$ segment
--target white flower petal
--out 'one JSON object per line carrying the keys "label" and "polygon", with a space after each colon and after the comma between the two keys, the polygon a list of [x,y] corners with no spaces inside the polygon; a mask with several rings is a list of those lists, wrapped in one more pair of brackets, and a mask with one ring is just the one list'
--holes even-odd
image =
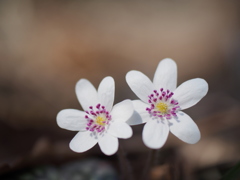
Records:
{"label": "white flower petal", "polygon": [[98,89],[98,98],[101,104],[105,106],[108,111],[111,111],[113,105],[114,99],[115,87],[115,83],[113,78],[111,77],[105,77],[101,82]]}
{"label": "white flower petal", "polygon": [[183,141],[190,144],[194,144],[198,142],[199,141],[201,136],[198,127],[192,119],[186,114],[182,112],[178,112],[177,114],[177,118],[175,119],[171,119],[169,120],[170,130],[174,135]]}
{"label": "white flower petal", "polygon": [[131,137],[132,135],[132,129],[127,123],[123,122],[112,122],[110,125],[109,130],[108,128],[108,133],[116,137],[126,139]]}
{"label": "white flower petal", "polygon": [[208,90],[208,86],[207,82],[203,79],[199,78],[195,78],[187,81],[181,84],[174,92],[173,98],[177,100],[182,110],[185,109],[186,109],[196,104],[197,103],[207,94]]}
{"label": "white flower petal", "polygon": [[85,131],[86,129],[87,120],[85,118],[85,112],[73,109],[63,109],[65,110],[61,110],[57,115],[57,122],[58,126],[64,129],[65,129],[73,131]]}
{"label": "white flower petal", "polygon": [[86,131],[82,132],[78,132],[75,136],[71,141],[69,145],[71,150],[75,151],[76,152],[84,152],[88,150],[94,146],[98,141],[97,136],[93,135],[93,133],[89,131]]}
{"label": "white flower petal", "polygon": [[169,127],[167,122],[165,121],[167,120],[160,120],[154,119],[156,120],[149,120],[145,125],[143,131],[143,140],[144,144],[150,148],[154,149],[158,149],[162,147],[165,143],[169,133]]}
{"label": "white flower petal", "polygon": [[149,98],[148,97],[149,95],[153,93],[153,91],[155,88],[153,84],[149,78],[145,75],[142,73],[138,71],[129,71],[126,76],[126,80],[129,86],[134,93],[143,101],[147,103]]}
{"label": "white flower petal", "polygon": [[98,104],[99,102],[96,89],[95,88],[89,81],[85,79],[82,79],[77,82],[75,89],[77,96],[78,99],[81,105],[84,110],[88,110],[90,106],[93,106]]}
{"label": "white flower petal", "polygon": [[134,112],[128,121],[126,121],[127,124],[132,125],[136,125],[141,124],[147,122],[147,120],[148,120],[150,116],[148,112],[146,110],[147,106],[148,108],[149,106],[150,105],[143,102],[140,100],[133,100],[132,103],[135,111]]}
{"label": "white flower petal", "polygon": [[176,89],[177,81],[177,67],[176,63],[172,59],[168,58],[161,60],[158,66],[154,76],[153,83],[156,87],[158,91],[161,88],[167,89],[171,91],[173,91]]}
{"label": "white flower petal", "polygon": [[107,133],[103,133],[105,134],[99,135],[99,143],[98,141],[100,148],[104,154],[108,155],[112,155],[117,152],[118,148],[118,138],[111,135]]}
{"label": "white flower petal", "polygon": [[115,121],[119,121],[126,122],[132,115],[134,110],[133,107],[131,100],[125,100],[113,106],[113,108],[111,112],[112,119]]}

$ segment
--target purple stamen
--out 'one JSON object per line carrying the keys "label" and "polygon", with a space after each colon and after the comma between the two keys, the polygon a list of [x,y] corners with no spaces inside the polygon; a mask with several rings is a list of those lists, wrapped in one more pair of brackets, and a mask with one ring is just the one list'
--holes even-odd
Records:
{"label": "purple stamen", "polygon": [[[164,91],[164,89],[160,87],[160,91],[154,90],[153,93],[148,96],[148,102],[150,105],[150,107],[147,107],[146,110],[151,116],[155,116],[161,118],[171,119],[172,117],[177,116],[176,112],[180,109],[179,102],[171,98],[175,94],[168,89]],[[161,108],[161,106],[159,103],[162,103],[166,105],[167,109],[162,112],[157,108]],[[160,105],[160,107],[158,107],[159,105]],[[164,106],[163,108],[165,108]]]}
{"label": "purple stamen", "polygon": [[[91,118],[87,115],[85,115],[86,120],[88,121],[86,125],[86,130],[88,130],[92,132],[102,133],[105,129],[105,125],[107,125],[109,124],[111,120],[111,116],[109,112],[105,109],[105,106],[100,105],[102,104],[97,104],[95,107],[91,106],[89,107],[90,111],[85,111],[86,113],[92,115],[93,117]],[[97,120],[97,118],[100,116],[101,119]],[[97,121],[99,121],[100,120],[100,122]]]}
{"label": "purple stamen", "polygon": [[100,108],[100,104],[99,103],[96,107],[98,110]]}

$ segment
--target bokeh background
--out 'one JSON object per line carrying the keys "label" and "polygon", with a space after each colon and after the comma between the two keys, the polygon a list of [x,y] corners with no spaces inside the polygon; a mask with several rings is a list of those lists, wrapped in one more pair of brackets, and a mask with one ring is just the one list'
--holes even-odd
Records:
{"label": "bokeh background", "polygon": [[[42,176],[46,179],[60,179],[66,176],[68,180],[82,178],[81,170],[82,166],[91,169],[99,169],[105,164],[103,172],[110,173],[110,179],[124,178],[116,155],[110,157],[103,155],[98,146],[82,154],[72,153],[67,145],[76,133],[61,129],[56,125],[56,115],[61,109],[71,108],[82,109],[76,98],[74,89],[77,81],[82,78],[88,79],[97,87],[100,81],[106,76],[114,77],[116,84],[116,92],[115,103],[127,98],[132,99],[136,98],[127,85],[125,79],[125,74],[132,69],[139,70],[152,78],[159,61],[164,58],[169,57],[175,60],[178,66],[178,85],[189,79],[199,77],[204,78],[209,84],[210,91],[205,98],[195,106],[185,111],[193,118],[201,130],[202,136],[200,142],[194,145],[188,145],[171,135],[163,148],[156,153],[149,172],[149,179],[190,179],[218,179],[240,160],[240,46],[240,3],[236,0],[216,0],[176,1],[172,0],[150,1],[123,1],[45,0],[0,0],[0,171],[1,179],[38,179]],[[141,178],[140,174],[146,162],[149,149],[142,143],[141,134],[143,125],[133,127],[134,133],[133,137],[120,142],[132,168],[132,177]],[[75,174],[70,177],[65,174]],[[89,174],[95,175],[95,171]]]}

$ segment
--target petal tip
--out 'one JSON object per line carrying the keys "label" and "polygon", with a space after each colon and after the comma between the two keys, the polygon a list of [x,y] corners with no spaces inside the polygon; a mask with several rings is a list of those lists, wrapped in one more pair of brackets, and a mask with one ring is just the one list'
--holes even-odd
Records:
{"label": "petal tip", "polygon": [[176,66],[176,62],[171,58],[165,58],[160,61],[161,62],[170,62],[175,64]]}
{"label": "petal tip", "polygon": [[79,80],[78,80],[76,84],[76,88],[79,84],[83,83],[88,82],[88,80],[84,78],[83,78]]}
{"label": "petal tip", "polygon": [[128,134],[124,137],[120,137],[123,139],[127,139],[132,137],[133,133],[132,129],[129,125],[129,130]]}
{"label": "petal tip", "polygon": [[114,83],[114,78],[111,76],[105,76],[107,77],[103,78],[102,82],[104,80],[106,80],[110,81]]}
{"label": "petal tip", "polygon": [[69,144],[69,148],[73,151],[77,153],[80,153],[85,151],[79,151],[79,149],[75,149],[77,148],[73,145],[73,141],[71,140]]}
{"label": "petal tip", "polygon": [[148,147],[152,149],[160,149],[165,144],[168,137],[169,132],[169,128],[168,124],[164,123],[165,122],[159,123],[154,120],[152,121],[148,121],[145,125],[143,129],[142,139],[143,139],[144,144]]}
{"label": "petal tip", "polygon": [[201,138],[201,135],[199,131],[199,135],[197,138],[195,137],[196,138],[191,141],[186,143],[191,144],[195,144],[199,142]]}
{"label": "petal tip", "polygon": [[58,126],[62,128],[61,125],[61,121],[62,117],[61,119],[62,113],[61,112],[63,111],[61,111],[59,112],[58,113],[56,117],[56,121]]}
{"label": "petal tip", "polygon": [[150,143],[148,142],[143,139],[144,144],[149,148],[152,149],[158,149],[162,148],[165,143],[161,145],[152,144],[148,144]]}
{"label": "petal tip", "polygon": [[[100,145],[99,143],[99,145],[101,150],[105,155],[109,156],[113,155],[117,152],[118,148],[118,143],[117,146],[114,148],[116,149],[110,149],[112,150],[102,148]],[[105,146],[105,148],[106,148],[106,147]]]}
{"label": "petal tip", "polygon": [[171,58],[167,58],[169,57],[162,59],[162,61],[175,61]]}
{"label": "petal tip", "polygon": [[114,155],[117,151],[117,150],[114,152],[110,152],[112,153],[107,152],[103,152],[105,155],[110,156]]}
{"label": "petal tip", "polygon": [[66,124],[64,122],[64,120],[66,116],[67,109],[64,109],[59,112],[58,113],[56,117],[56,121],[58,126],[63,129],[66,129],[65,125],[66,126]]}
{"label": "petal tip", "polygon": [[202,90],[204,93],[203,92],[203,97],[206,95],[209,89],[209,86],[206,80],[201,78],[195,78],[195,80],[197,80],[199,85],[202,86]]}
{"label": "petal tip", "polygon": [[75,86],[75,91],[77,95],[78,93],[77,92],[80,87],[81,89],[81,86],[85,83],[90,83],[87,79],[81,78],[83,79],[78,80]]}
{"label": "petal tip", "polygon": [[127,73],[125,77],[127,82],[128,80],[131,76],[132,76],[137,73],[139,73],[141,72],[136,70],[132,70],[128,72]]}

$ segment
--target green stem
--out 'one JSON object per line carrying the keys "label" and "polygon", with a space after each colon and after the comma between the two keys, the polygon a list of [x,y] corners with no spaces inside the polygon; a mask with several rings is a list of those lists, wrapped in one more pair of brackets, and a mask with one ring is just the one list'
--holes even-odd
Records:
{"label": "green stem", "polygon": [[142,180],[148,180],[149,178],[149,172],[152,165],[154,154],[156,154],[157,150],[151,149],[149,150],[151,151],[149,151],[147,159],[145,165],[144,170],[142,176]]}
{"label": "green stem", "polygon": [[235,166],[228,171],[222,178],[221,180],[238,180],[236,179],[240,178],[240,162],[238,162]]}
{"label": "green stem", "polygon": [[117,154],[118,154],[119,163],[121,172],[121,177],[122,175],[121,179],[124,180],[134,180],[131,166],[127,158],[126,159],[126,155],[123,148],[121,144],[119,142],[119,150]]}

